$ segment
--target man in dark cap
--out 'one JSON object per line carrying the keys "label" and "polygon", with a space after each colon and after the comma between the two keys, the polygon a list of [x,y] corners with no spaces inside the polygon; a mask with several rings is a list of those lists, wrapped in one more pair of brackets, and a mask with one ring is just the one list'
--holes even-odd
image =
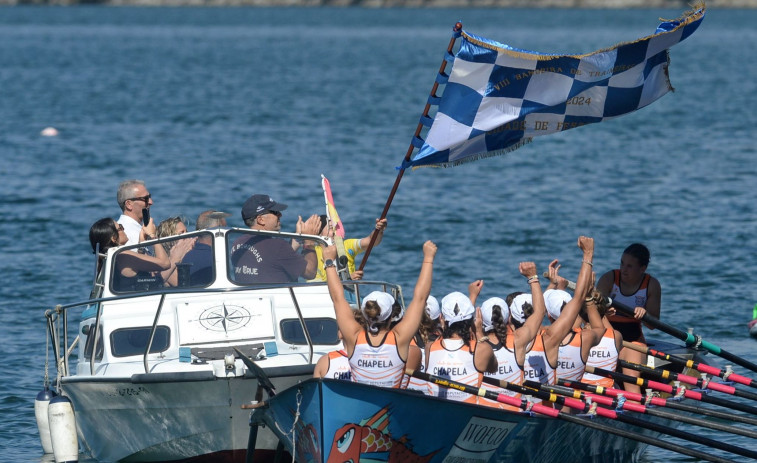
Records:
{"label": "man in dark cap", "polygon": [[[316,275],[317,259],[312,244],[304,246],[304,253],[300,254],[293,250],[291,244],[280,238],[264,236],[244,236],[234,242],[231,252],[231,259],[234,281],[241,284],[258,284],[295,282],[300,276],[306,279],[311,279]],[[247,199],[242,208],[242,218],[246,225],[254,230],[277,231],[281,229],[281,215],[288,205],[274,201],[269,195],[256,194]],[[302,226],[302,234],[318,235],[320,220],[317,215],[312,215]]]}

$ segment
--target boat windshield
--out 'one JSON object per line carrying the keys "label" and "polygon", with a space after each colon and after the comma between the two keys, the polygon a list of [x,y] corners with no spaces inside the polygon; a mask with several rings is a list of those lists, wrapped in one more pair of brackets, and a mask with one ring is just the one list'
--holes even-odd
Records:
{"label": "boat windshield", "polygon": [[226,234],[228,257],[228,277],[230,281],[240,285],[283,284],[298,282],[306,266],[306,262],[299,250],[293,249],[299,247],[299,243],[286,238],[264,234],[250,230],[233,230]]}
{"label": "boat windshield", "polygon": [[[115,293],[148,292],[172,287],[189,288],[200,288],[209,286],[214,280],[216,274],[214,252],[213,235],[209,232],[194,234],[189,238],[179,236],[163,239],[149,246],[142,244],[125,247],[117,252],[113,258],[111,270],[111,291]],[[170,254],[172,248],[183,239],[195,239],[194,245],[190,251],[185,254],[181,262],[161,271],[155,261],[155,246],[161,246]]]}

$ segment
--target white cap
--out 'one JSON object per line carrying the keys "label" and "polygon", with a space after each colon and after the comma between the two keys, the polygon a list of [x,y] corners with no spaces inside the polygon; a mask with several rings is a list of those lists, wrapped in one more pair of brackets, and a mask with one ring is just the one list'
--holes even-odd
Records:
{"label": "white cap", "polygon": [[[380,313],[378,319],[374,322],[382,322],[388,319],[392,312],[392,308],[395,300],[390,294],[380,291],[373,291],[362,299],[361,311],[366,318],[365,311],[366,302],[371,301],[375,301],[380,308]],[[367,320],[372,324],[372,320]]]}
{"label": "white cap", "polygon": [[555,320],[559,317],[562,308],[564,304],[572,300],[572,296],[567,291],[556,289],[547,289],[543,294],[547,312],[550,317]]}
{"label": "white cap", "polygon": [[493,327],[492,318],[494,306],[500,306],[502,314],[504,320],[507,321],[509,317],[509,309],[506,303],[502,298],[497,297],[493,297],[488,299],[482,304],[481,308],[483,325],[483,329],[485,332],[491,330]]}
{"label": "white cap", "polygon": [[515,320],[521,323],[525,322],[525,315],[524,311],[523,306],[526,303],[532,304],[532,298],[531,294],[524,293],[519,295],[515,297],[511,304],[509,308],[511,317]]}
{"label": "white cap", "polygon": [[439,318],[441,311],[439,303],[437,299],[433,296],[429,295],[426,304],[425,310],[429,317],[433,320],[435,320]]}
{"label": "white cap", "polygon": [[454,292],[445,296],[442,300],[441,306],[442,304],[441,312],[448,327],[454,323],[472,318],[475,312],[475,309],[469,298],[460,292]]}

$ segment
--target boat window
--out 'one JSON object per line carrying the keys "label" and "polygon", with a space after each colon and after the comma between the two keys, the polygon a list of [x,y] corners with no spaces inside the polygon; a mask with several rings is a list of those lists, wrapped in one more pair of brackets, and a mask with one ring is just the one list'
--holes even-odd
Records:
{"label": "boat window", "polygon": [[147,271],[144,254],[155,255],[154,246],[162,246],[168,253],[180,240],[187,239],[179,236],[170,238],[153,245],[145,247],[140,244],[127,247],[117,253],[113,258],[111,289],[114,293],[149,292],[168,288],[207,287],[215,280],[215,264],[212,233],[206,232],[198,234],[193,234],[192,238],[196,238],[193,248],[189,251],[175,268],[174,272]]}
{"label": "boat window", "polygon": [[[337,333],[338,330],[336,320],[332,318],[306,318],[305,323],[313,344],[320,345],[335,345],[339,343],[339,339]],[[296,318],[292,319],[283,319],[280,323],[281,333],[283,341],[290,344],[303,345],[307,345],[307,340],[303,332],[301,324],[299,319]]]}
{"label": "boat window", "polygon": [[296,252],[292,247],[292,241],[297,235],[282,233],[278,235],[267,232],[263,232],[252,230],[234,230],[226,234],[228,258],[228,276],[229,280],[239,285],[276,284],[292,283],[305,280],[300,278],[305,266],[301,245]]}
{"label": "boat window", "polygon": [[[143,355],[149,341],[152,327],[136,327],[116,330],[110,334],[112,354],[116,357],[123,357],[137,355]],[[170,329],[166,326],[158,326],[151,346],[150,353],[157,353],[162,352],[168,349],[170,342]]]}
{"label": "boat window", "polygon": [[[89,360],[92,354],[94,339],[95,323],[82,326],[82,334],[86,336],[86,340],[83,355],[84,359]],[[103,356],[103,348],[102,325],[98,331],[98,335],[96,355],[96,360],[102,360]]]}

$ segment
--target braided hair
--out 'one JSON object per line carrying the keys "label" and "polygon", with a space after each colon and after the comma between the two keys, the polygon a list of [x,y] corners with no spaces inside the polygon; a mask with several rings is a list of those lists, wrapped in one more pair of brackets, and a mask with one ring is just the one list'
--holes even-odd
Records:
{"label": "braided hair", "polygon": [[492,315],[491,319],[492,323],[492,329],[499,340],[500,344],[505,345],[507,334],[507,320],[504,319],[502,311],[503,308],[498,305],[493,305],[492,310]]}

